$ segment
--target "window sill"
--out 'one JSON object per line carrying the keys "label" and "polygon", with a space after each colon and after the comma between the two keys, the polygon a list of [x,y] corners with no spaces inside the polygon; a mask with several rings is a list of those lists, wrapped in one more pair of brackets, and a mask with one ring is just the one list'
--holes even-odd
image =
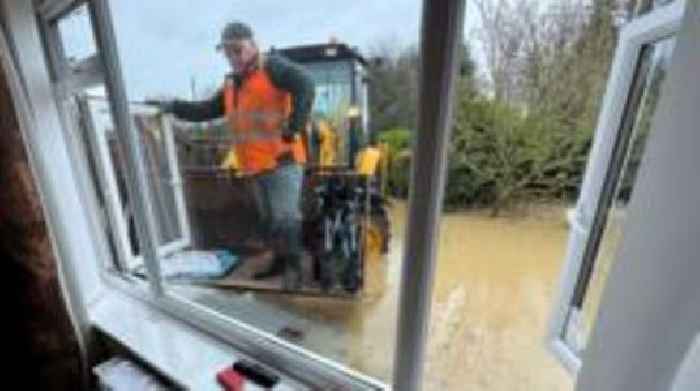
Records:
{"label": "window sill", "polygon": [[[110,290],[89,309],[90,320],[93,326],[130,350],[140,358],[174,382],[188,389],[195,390],[222,390],[216,381],[216,373],[244,356],[230,346],[186,324],[171,317],[147,303],[138,300],[116,290]],[[274,390],[303,390],[308,388],[288,378],[283,377],[283,380]]]}

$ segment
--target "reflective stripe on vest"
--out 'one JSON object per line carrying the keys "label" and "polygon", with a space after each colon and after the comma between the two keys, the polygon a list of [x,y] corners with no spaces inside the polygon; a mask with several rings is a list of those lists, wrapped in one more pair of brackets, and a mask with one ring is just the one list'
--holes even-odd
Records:
{"label": "reflective stripe on vest", "polygon": [[224,104],[226,117],[233,136],[234,147],[242,171],[247,174],[254,174],[274,169],[278,166],[280,157],[286,154],[291,154],[291,158],[298,163],[304,163],[306,159],[306,153],[302,142],[299,137],[292,143],[286,143],[282,140],[281,132],[287,124],[291,108],[291,97],[289,93],[275,87],[266,72],[262,68],[252,72],[238,89],[232,79],[227,79],[224,88]]}

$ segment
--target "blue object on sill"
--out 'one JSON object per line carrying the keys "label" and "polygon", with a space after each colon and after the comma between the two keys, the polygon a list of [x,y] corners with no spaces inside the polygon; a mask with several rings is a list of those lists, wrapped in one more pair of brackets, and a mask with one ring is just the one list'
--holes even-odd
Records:
{"label": "blue object on sill", "polygon": [[[212,280],[223,278],[239,265],[241,259],[229,251],[225,250],[206,251],[196,250],[186,250],[188,251],[179,252],[162,259],[160,262],[161,276],[165,279],[176,282],[192,282]],[[140,265],[135,271],[135,275],[146,276],[146,272],[145,265]]]}

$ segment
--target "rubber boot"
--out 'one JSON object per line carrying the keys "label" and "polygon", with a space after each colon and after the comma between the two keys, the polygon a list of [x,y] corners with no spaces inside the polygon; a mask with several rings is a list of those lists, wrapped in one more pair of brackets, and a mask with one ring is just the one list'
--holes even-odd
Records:
{"label": "rubber boot", "polygon": [[269,267],[263,271],[257,272],[253,275],[253,280],[261,280],[276,277],[285,274],[285,261],[281,256],[276,256],[273,260]]}
{"label": "rubber boot", "polygon": [[284,273],[283,289],[286,291],[299,291],[302,287],[302,279],[301,256],[300,254],[291,254],[284,257],[285,262]]}

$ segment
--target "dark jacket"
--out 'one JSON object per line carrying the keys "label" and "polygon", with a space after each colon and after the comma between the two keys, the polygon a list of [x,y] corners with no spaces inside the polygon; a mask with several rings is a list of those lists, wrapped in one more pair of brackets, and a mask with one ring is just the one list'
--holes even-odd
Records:
{"label": "dark jacket", "polygon": [[[277,55],[265,56],[264,66],[272,82],[277,88],[289,92],[292,98],[292,108],[289,120],[289,130],[296,132],[303,130],[309,118],[315,94],[314,82],[308,73],[299,65]],[[172,111],[175,116],[184,120],[195,122],[207,121],[221,117],[225,114],[222,87],[210,99],[202,101],[173,101]],[[246,80],[234,75],[234,82],[240,87]]]}

